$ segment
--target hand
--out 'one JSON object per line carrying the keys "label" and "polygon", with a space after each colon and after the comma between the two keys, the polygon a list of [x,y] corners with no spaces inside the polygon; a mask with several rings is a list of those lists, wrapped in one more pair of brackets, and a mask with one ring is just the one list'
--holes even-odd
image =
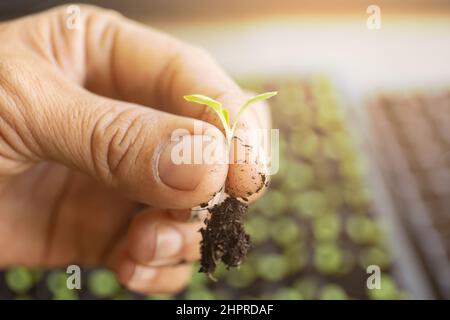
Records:
{"label": "hand", "polygon": [[[78,30],[67,28],[66,6],[39,14],[0,24],[0,267],[19,265],[54,267],[71,264],[98,265],[109,267],[116,272],[120,280],[132,290],[148,293],[175,292],[185,285],[191,274],[191,262],[199,258],[200,222],[189,222],[189,209],[206,201],[227,182],[227,189],[236,196],[244,196],[257,190],[260,184],[252,178],[258,166],[213,164],[207,165],[175,165],[170,159],[170,133],[180,127],[192,133],[195,119],[203,120],[203,134],[223,135],[216,126],[219,122],[207,108],[185,102],[182,98],[184,94],[201,93],[217,99],[230,109],[233,117],[246,96],[204,51],[159,32],[126,19],[114,12],[90,6],[81,6],[81,18]],[[269,118],[266,108],[257,107],[245,113],[240,123],[241,128],[268,128]]]}

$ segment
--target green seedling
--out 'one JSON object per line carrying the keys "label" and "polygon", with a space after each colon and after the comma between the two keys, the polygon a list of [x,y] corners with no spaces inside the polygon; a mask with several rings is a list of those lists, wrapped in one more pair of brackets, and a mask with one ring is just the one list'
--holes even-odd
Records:
{"label": "green seedling", "polygon": [[345,290],[338,285],[334,284],[328,284],[322,288],[319,297],[322,300],[347,300],[348,298],[347,294],[346,294]]}
{"label": "green seedling", "polygon": [[[225,197],[225,188],[221,188],[220,193],[209,202],[207,210],[211,213],[210,217],[205,222],[205,227],[200,230],[202,236],[201,249],[201,263],[200,272],[206,273],[210,278],[214,280],[213,274],[217,266],[217,262],[222,262],[228,267],[238,267],[242,262],[251,246],[250,241],[250,237],[245,231],[242,219],[248,208],[247,204],[239,200],[235,197]],[[277,92],[267,92],[255,96],[246,101],[240,108],[233,122],[231,122],[229,110],[219,102],[209,97],[199,94],[187,95],[183,97],[187,101],[205,105],[212,109],[216,114],[220,120],[226,136],[227,150],[230,151],[238,122],[244,111],[254,103],[269,99],[277,94]],[[265,184],[266,178],[265,174],[260,173],[261,179],[261,189]],[[207,206],[201,206],[202,210]],[[247,201],[243,196],[242,200]]]}
{"label": "green seedling", "polygon": [[286,203],[287,203],[285,195],[281,192],[276,190],[270,190],[259,202],[254,205],[259,208],[262,213],[267,217],[273,217],[283,213],[287,207]]}
{"label": "green seedling", "polygon": [[381,277],[380,289],[370,290],[372,289],[367,289],[367,293],[369,298],[373,300],[396,300],[404,298],[404,296],[397,286],[394,279],[386,274]]}
{"label": "green seedling", "polygon": [[48,289],[54,294],[67,290],[67,275],[65,272],[58,270],[54,270],[56,271],[53,271],[48,275],[46,280]]}
{"label": "green seedling", "polygon": [[296,242],[300,237],[300,231],[299,227],[295,222],[288,218],[282,218],[273,222],[270,227],[269,232],[271,237],[279,246],[284,247],[289,247],[291,244]]}
{"label": "green seedling", "polygon": [[294,288],[300,292],[300,294],[305,298],[303,299],[311,300],[315,298],[319,290],[320,284],[319,280],[313,277],[309,276],[301,278],[294,282],[293,287]]}
{"label": "green seedling", "polygon": [[314,259],[314,265],[317,270],[323,274],[327,275],[330,274],[335,274],[339,272],[342,266],[343,262],[343,252],[335,244],[331,243],[323,243],[325,244],[320,244],[315,248]]}
{"label": "green seedling", "polygon": [[292,288],[281,288],[276,291],[271,297],[275,300],[304,300],[304,298],[301,293],[297,290]]}
{"label": "green seedling", "polygon": [[293,134],[290,138],[290,143],[292,152],[297,156],[309,159],[315,159],[319,153],[320,147],[321,142],[319,137],[311,131],[306,133],[304,132],[300,132]]}
{"label": "green seedling", "polygon": [[294,162],[286,164],[286,171],[285,175],[281,184],[281,190],[286,193],[297,194],[303,189],[310,187],[314,184],[315,180],[315,174],[313,169],[310,165],[298,162]]}
{"label": "green seedling", "polygon": [[316,239],[320,241],[332,241],[337,239],[339,235],[340,231],[340,227],[341,221],[339,217],[335,214],[326,214],[317,217],[313,222],[313,232]]}
{"label": "green seedling", "polygon": [[227,274],[227,283],[233,287],[240,289],[245,288],[251,285],[254,281],[257,275],[256,274],[251,266],[247,264],[242,264],[239,269],[235,269],[231,271]]}
{"label": "green seedling", "polygon": [[205,288],[188,288],[185,294],[185,298],[188,300],[214,300],[215,298],[215,294],[211,291]]}
{"label": "green seedling", "polygon": [[16,293],[21,294],[28,292],[33,285],[33,277],[31,272],[27,268],[23,267],[17,267],[7,270],[5,276],[5,280],[7,285],[9,289]]}
{"label": "green seedling", "polygon": [[150,300],[172,300],[173,298],[173,296],[169,294],[156,294],[146,297]]}
{"label": "green seedling", "polygon": [[388,253],[384,250],[378,247],[373,247],[365,249],[361,252],[359,256],[359,260],[361,267],[365,269],[370,265],[378,265],[381,269],[385,269],[386,268],[390,265],[391,259]]}
{"label": "green seedling", "polygon": [[229,113],[228,109],[224,107],[221,103],[207,96],[199,94],[187,95],[183,98],[187,101],[205,105],[211,108],[217,115],[220,120],[225,132],[228,147],[230,147],[238,121],[241,116],[246,109],[253,104],[260,101],[266,100],[278,94],[275,92],[264,92],[266,93],[259,94],[251,98],[244,103],[239,110],[233,123],[231,124],[229,117]]}
{"label": "green seedling", "polygon": [[291,275],[301,270],[307,265],[309,258],[309,254],[308,249],[304,242],[293,242],[289,247],[283,248],[283,255],[288,264],[289,272]]}
{"label": "green seedling", "polygon": [[376,222],[365,216],[361,216],[353,216],[348,219],[346,226],[346,230],[348,235],[353,242],[360,244],[365,244],[376,243],[377,241],[379,231]]}
{"label": "green seedling", "polygon": [[250,235],[254,244],[262,244],[268,239],[270,226],[270,222],[268,221],[263,217],[259,216],[255,214],[256,215],[249,215],[250,217],[247,221],[245,226],[247,231]]}
{"label": "green seedling", "polygon": [[262,256],[258,257],[258,263],[257,261],[256,271],[259,276],[264,280],[268,281],[273,282],[281,281],[287,274],[289,270],[288,262],[286,260],[282,255],[278,254],[269,254]]}
{"label": "green seedling", "polygon": [[121,287],[116,278],[114,274],[110,271],[102,269],[93,271],[89,276],[88,281],[88,286],[91,292],[96,296],[100,298],[104,298],[111,297],[119,291]]}
{"label": "green seedling", "polygon": [[71,290],[67,288],[66,288],[64,289],[63,289],[54,293],[53,292],[52,299],[55,300],[78,300],[80,299],[78,293],[77,294],[76,290]]}
{"label": "green seedling", "polygon": [[301,216],[309,218],[318,217],[316,216],[322,215],[329,212],[329,206],[328,201],[324,193],[320,191],[310,190],[312,191],[307,191],[296,196],[292,201],[299,211]]}

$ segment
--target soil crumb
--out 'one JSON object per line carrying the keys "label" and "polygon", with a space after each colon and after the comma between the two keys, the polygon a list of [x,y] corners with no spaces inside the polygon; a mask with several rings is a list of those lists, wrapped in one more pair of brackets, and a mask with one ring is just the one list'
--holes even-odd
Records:
{"label": "soil crumb", "polygon": [[209,218],[205,220],[205,227],[200,230],[202,235],[201,250],[201,267],[199,271],[211,275],[215,270],[218,262],[222,261],[227,268],[239,266],[247,254],[251,246],[250,236],[244,231],[243,218],[249,207],[234,197],[230,197],[225,199],[222,203],[216,205],[208,210],[211,214]]}
{"label": "soil crumb", "polygon": [[267,183],[266,183],[267,181],[268,183],[267,178],[265,174],[260,174],[261,180],[261,184],[255,192],[256,193],[258,193],[262,188],[266,186],[267,188]]}

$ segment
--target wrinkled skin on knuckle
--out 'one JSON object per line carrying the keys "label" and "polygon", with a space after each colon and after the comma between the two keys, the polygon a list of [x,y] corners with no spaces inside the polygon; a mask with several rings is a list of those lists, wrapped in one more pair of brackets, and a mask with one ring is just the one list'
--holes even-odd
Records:
{"label": "wrinkled skin on knuckle", "polygon": [[116,186],[120,177],[128,174],[132,174],[137,176],[148,177],[148,172],[139,172],[142,168],[137,163],[146,161],[150,166],[152,154],[154,147],[153,142],[149,140],[148,132],[156,121],[144,113],[133,109],[108,109],[96,121],[92,134],[92,145],[91,147],[94,165],[100,178],[110,181]]}
{"label": "wrinkled skin on knuckle", "polygon": [[[41,130],[45,130],[47,128],[40,128],[39,124],[43,125],[48,122],[50,115],[45,111],[47,106],[52,105],[58,100],[56,95],[49,84],[33,72],[33,67],[30,62],[23,58],[0,57],[0,117],[4,122],[5,125],[1,127],[3,137],[9,137],[8,142],[11,148],[23,157],[32,160],[41,155],[42,151],[39,146],[35,141],[36,134]],[[38,110],[32,106],[39,105],[43,107]],[[45,96],[42,92],[46,92]]]}
{"label": "wrinkled skin on knuckle", "polygon": [[[80,85],[84,85],[86,80],[86,65],[89,55],[87,41],[92,38],[95,42],[98,37],[105,29],[104,25],[114,25],[124,17],[118,12],[86,4],[70,4],[78,6],[79,10],[79,24],[76,29],[68,26],[74,18],[72,11],[68,11],[68,5],[59,6],[44,12],[22,18],[6,23],[4,29],[0,24],[0,38],[4,33],[10,43],[14,40],[15,44],[12,53],[16,55],[18,46],[27,52],[31,52],[55,69],[64,74],[65,77]],[[13,36],[7,35],[13,33]],[[6,28],[5,32],[1,31]]]}

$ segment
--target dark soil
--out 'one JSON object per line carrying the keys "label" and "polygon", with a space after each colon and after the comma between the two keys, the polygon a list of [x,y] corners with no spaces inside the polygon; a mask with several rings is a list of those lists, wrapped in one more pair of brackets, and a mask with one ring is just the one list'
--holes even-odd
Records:
{"label": "dark soil", "polygon": [[242,262],[251,246],[250,236],[244,230],[243,218],[248,208],[246,204],[233,197],[229,197],[222,202],[209,209],[210,217],[205,220],[205,227],[200,230],[202,235],[201,250],[201,267],[199,271],[210,275],[214,272],[218,262],[222,261],[226,265],[227,269],[239,266]]}

